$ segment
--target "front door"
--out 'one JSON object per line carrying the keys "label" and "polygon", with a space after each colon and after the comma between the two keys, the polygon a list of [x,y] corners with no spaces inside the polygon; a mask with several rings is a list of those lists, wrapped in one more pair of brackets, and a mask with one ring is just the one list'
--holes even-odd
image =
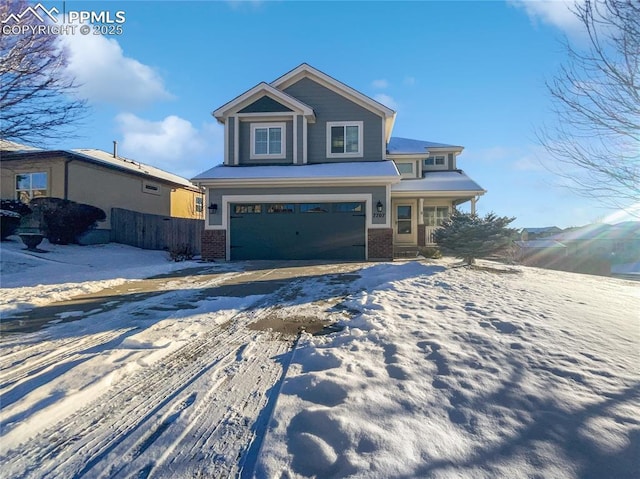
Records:
{"label": "front door", "polygon": [[394,207],[395,220],[394,239],[394,243],[399,244],[417,244],[417,240],[415,214],[415,203],[396,203]]}

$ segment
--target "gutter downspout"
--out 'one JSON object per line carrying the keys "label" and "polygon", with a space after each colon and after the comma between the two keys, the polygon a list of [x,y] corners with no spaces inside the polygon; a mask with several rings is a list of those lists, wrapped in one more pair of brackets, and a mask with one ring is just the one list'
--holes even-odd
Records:
{"label": "gutter downspout", "polygon": [[64,198],[62,199],[68,200],[69,187],[68,168],[68,164],[74,160],[72,158],[68,158],[65,160],[64,169]]}

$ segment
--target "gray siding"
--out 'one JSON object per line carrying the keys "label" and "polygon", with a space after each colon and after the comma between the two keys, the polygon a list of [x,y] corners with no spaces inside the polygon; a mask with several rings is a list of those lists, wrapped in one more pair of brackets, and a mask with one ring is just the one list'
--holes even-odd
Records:
{"label": "gray siding", "polygon": [[[283,121],[286,125],[285,139],[286,143],[285,148],[286,158],[282,159],[256,159],[252,160],[250,157],[251,151],[251,125],[260,122],[256,121],[249,122],[241,121],[239,125],[239,164],[242,165],[268,165],[293,164],[293,123],[291,120]],[[274,123],[274,121],[269,121],[265,123]],[[282,122],[280,119],[275,122]]]}
{"label": "gray siding", "polygon": [[267,96],[264,96],[257,100],[240,111],[239,113],[252,113],[275,112],[289,112],[293,110],[285,106],[273,99]]}
{"label": "gray siding", "polygon": [[300,115],[297,120],[297,138],[298,142],[297,147],[297,159],[299,164],[303,164],[303,157],[304,135],[303,137],[304,118]]}
{"label": "gray siding", "polygon": [[[379,116],[308,78],[304,78],[283,90],[313,108],[316,115],[316,123],[308,125],[307,147],[309,163],[343,162],[362,161],[378,161],[384,159],[382,132],[382,118]],[[332,121],[363,121],[363,156],[358,158],[326,158],[326,122]]]}
{"label": "gray siding", "polygon": [[[249,195],[253,196],[266,195],[321,195],[357,194],[360,193],[372,195],[373,208],[375,214],[375,204],[380,200],[384,205],[384,212],[390,215],[390,205],[386,204],[386,186],[362,186],[340,187],[278,187],[270,188],[266,187],[254,188],[209,188],[209,202],[220,205],[217,215],[209,215],[209,225],[222,225],[222,202],[223,196],[230,195]],[[372,217],[372,224],[385,224],[385,217]],[[327,201],[332,202],[336,202],[329,197]],[[261,203],[264,201],[258,200],[257,202]]]}
{"label": "gray siding", "polygon": [[235,153],[235,144],[234,140],[235,124],[234,117],[229,117],[226,122],[227,129],[226,129],[228,137],[227,136],[228,154],[228,164],[233,166],[235,158],[234,159]]}

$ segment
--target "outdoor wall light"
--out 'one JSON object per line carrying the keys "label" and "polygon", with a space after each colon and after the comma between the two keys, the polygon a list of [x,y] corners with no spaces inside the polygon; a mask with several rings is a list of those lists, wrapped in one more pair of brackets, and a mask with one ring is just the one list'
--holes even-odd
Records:
{"label": "outdoor wall light", "polygon": [[382,213],[383,209],[383,205],[381,201],[379,200],[376,205],[377,212]]}
{"label": "outdoor wall light", "polygon": [[208,208],[210,214],[216,214],[218,209],[218,205],[214,203],[211,203]]}

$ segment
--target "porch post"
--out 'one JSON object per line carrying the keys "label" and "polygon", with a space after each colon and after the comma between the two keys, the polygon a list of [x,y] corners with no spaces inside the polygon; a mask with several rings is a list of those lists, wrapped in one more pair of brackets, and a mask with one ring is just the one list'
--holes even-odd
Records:
{"label": "porch post", "polygon": [[476,197],[474,196],[471,200],[471,214],[474,215],[476,214]]}

